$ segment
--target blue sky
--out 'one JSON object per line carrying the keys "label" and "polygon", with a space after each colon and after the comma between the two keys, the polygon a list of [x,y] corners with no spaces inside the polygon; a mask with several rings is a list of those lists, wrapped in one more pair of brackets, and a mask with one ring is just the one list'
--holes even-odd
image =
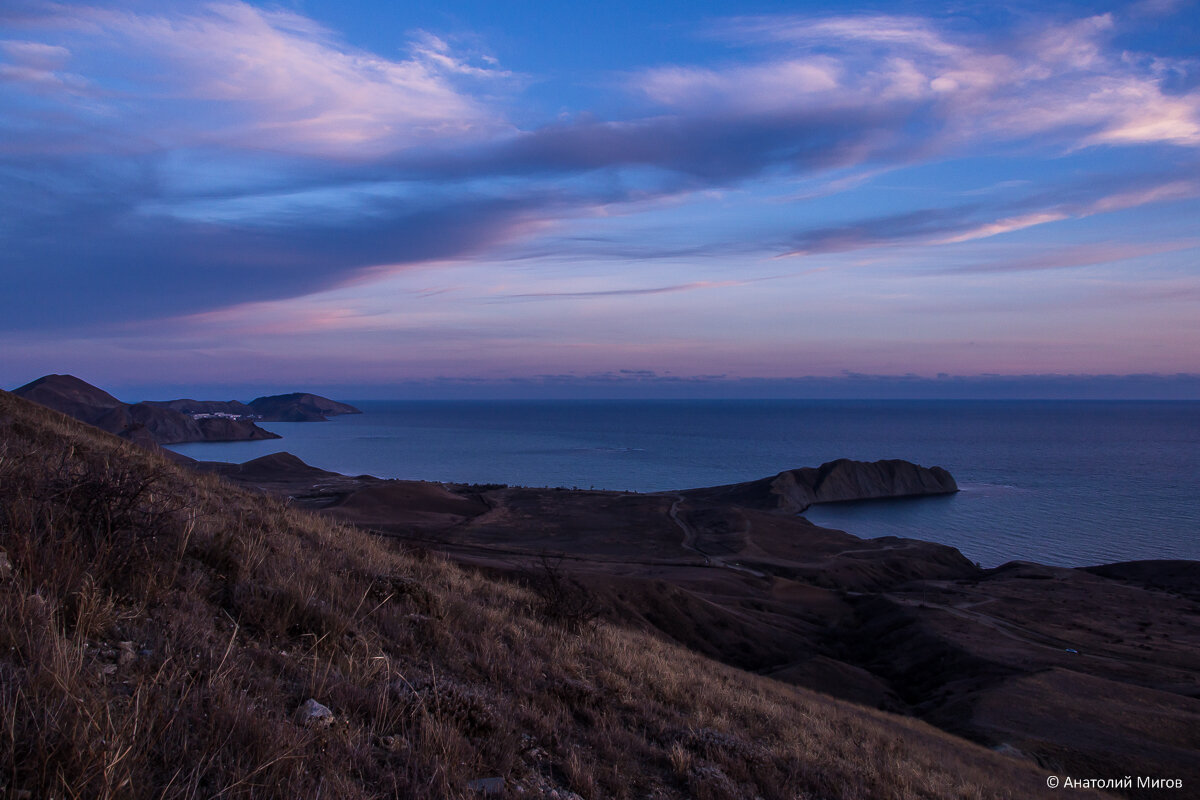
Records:
{"label": "blue sky", "polygon": [[1200,349],[1200,11],[1195,3],[540,3],[48,3],[19,0],[0,9],[0,376],[8,386],[51,372],[70,372],[110,387],[346,387],[365,394],[780,394],[909,392],[915,380],[935,394],[966,385],[1054,394],[1096,375],[1161,377],[1095,382],[1078,393],[1194,395]]}

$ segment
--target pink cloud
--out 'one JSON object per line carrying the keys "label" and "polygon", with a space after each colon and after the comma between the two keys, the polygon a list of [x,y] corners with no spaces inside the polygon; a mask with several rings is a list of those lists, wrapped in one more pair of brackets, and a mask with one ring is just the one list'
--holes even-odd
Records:
{"label": "pink cloud", "polygon": [[[983,221],[978,221],[978,211],[972,207],[921,210],[895,215],[865,219],[851,224],[808,230],[795,237],[801,245],[775,256],[781,258],[902,245],[933,246],[959,244],[992,237],[1069,219],[1078,219],[1158,203],[1188,199],[1200,196],[1200,183],[1190,180],[1177,180],[1102,196],[1087,202],[1047,203],[1045,197],[1024,202],[1021,213]],[[1043,206],[1032,210],[1023,209],[1037,205]]]}
{"label": "pink cloud", "polygon": [[[263,10],[240,2],[208,4],[189,12],[135,13],[90,7],[64,8],[56,26],[68,25],[94,49],[108,53],[114,65],[132,58],[138,63],[127,79],[146,84],[141,94],[147,120],[156,120],[160,137],[192,139],[174,144],[214,141],[239,147],[316,155],[367,158],[434,141],[495,133],[507,129],[498,115],[455,85],[459,79],[485,80],[507,77],[511,74],[489,66],[475,67],[454,55],[446,41],[420,34],[408,59],[389,59],[349,46],[311,20],[284,10]],[[22,41],[8,46],[24,57],[65,58],[64,49]],[[172,105],[174,101],[212,102],[213,107]]]}
{"label": "pink cloud", "polygon": [[1200,247],[1200,240],[1191,239],[1178,241],[1146,243],[1103,242],[1055,248],[1045,251],[1040,249],[1036,255],[1012,257],[944,271],[948,273],[1022,272],[1067,269],[1108,264],[1147,256],[1178,252]]}
{"label": "pink cloud", "polygon": [[1070,214],[1054,211],[1046,211],[1006,218],[974,227],[953,236],[928,242],[930,244],[955,244],[998,235],[1069,218]]}
{"label": "pink cloud", "polygon": [[840,84],[840,66],[830,58],[792,60],[766,65],[722,70],[674,67],[651,70],[639,80],[640,89],[655,101],[672,106],[702,107],[714,102],[744,111],[774,111],[792,106],[808,97],[826,95],[837,90]]}
{"label": "pink cloud", "polygon": [[[1177,95],[1165,92],[1161,82],[1170,60],[1156,59],[1149,63],[1114,48],[1109,41],[1119,26],[1111,13],[1046,26],[1005,41],[955,34],[925,19],[890,16],[829,18],[783,17],[744,18],[725,27],[717,36],[770,46],[777,55],[755,66],[740,65],[723,70],[664,68],[647,71],[635,79],[634,88],[659,102],[681,108],[715,110],[818,110],[851,107],[867,110],[891,103],[931,104],[941,129],[933,134],[945,145],[982,138],[1006,140],[1058,131],[1076,146],[1164,143],[1182,146],[1200,146],[1200,89]],[[818,57],[807,55],[814,46],[834,52]]]}
{"label": "pink cloud", "polygon": [[41,94],[61,94],[79,95],[88,90],[89,82],[81,76],[65,71],[72,55],[67,48],[33,41],[1,40],[0,45],[0,82],[16,83],[29,91]]}
{"label": "pink cloud", "polygon": [[1096,200],[1083,210],[1082,215],[1088,215],[1126,209],[1148,204],[1194,198],[1200,195],[1200,182],[1193,180],[1177,180],[1142,189],[1111,194]]}
{"label": "pink cloud", "polygon": [[52,71],[62,69],[70,59],[70,51],[64,47],[31,41],[3,40],[0,44],[0,51],[11,64],[44,71]]}

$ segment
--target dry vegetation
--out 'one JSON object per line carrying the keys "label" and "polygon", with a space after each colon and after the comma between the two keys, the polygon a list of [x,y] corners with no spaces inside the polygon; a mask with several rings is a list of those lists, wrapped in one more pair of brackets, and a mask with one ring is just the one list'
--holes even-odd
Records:
{"label": "dry vegetation", "polygon": [[[647,636],[604,624],[559,624],[536,592],[483,576],[181,469],[156,455],[0,392],[0,642],[0,793],[16,798],[471,797],[471,780],[503,777],[503,797],[1024,798],[1043,794],[1043,775],[1028,765],[968,744],[917,722],[877,713],[738,671]],[[334,711],[332,724],[303,724],[294,713],[310,697]]]}

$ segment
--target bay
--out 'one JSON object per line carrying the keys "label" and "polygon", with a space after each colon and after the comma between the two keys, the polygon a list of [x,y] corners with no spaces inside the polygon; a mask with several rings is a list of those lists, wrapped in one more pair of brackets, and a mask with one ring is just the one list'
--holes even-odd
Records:
{"label": "bay", "polygon": [[947,543],[987,567],[1018,559],[1072,567],[1123,560],[1200,557],[1200,402],[1062,401],[727,401],[368,401],[354,402],[365,414],[337,417],[326,423],[263,423],[283,440],[176,445],[173,449],[200,460],[243,461],[283,449],[318,467],[348,474],[455,482],[656,491],[739,482],[843,457],[864,460],[896,458],[947,468],[963,490],[954,496],[814,507],[805,514],[813,522],[867,537],[897,535]]}

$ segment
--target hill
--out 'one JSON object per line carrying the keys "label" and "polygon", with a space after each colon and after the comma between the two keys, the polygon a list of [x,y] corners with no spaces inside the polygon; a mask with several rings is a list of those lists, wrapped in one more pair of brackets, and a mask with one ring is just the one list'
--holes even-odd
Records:
{"label": "hill", "polygon": [[108,393],[74,376],[51,374],[39,378],[13,390],[14,394],[69,415],[89,424],[93,424],[109,411],[126,405]]}
{"label": "hill", "polygon": [[249,420],[224,417],[196,418],[167,404],[147,402],[132,404],[122,402],[105,392],[71,375],[47,375],[18,388],[13,393],[129,440],[148,445],[161,445],[200,441],[232,441],[274,439],[281,437],[259,427]]}
{"label": "hill", "polygon": [[10,797],[424,797],[659,798],[1049,798],[1044,773],[1027,762],[994,753],[914,720],[870,710],[723,665],[653,635],[602,622],[573,621],[561,613],[578,586],[558,581],[551,570],[521,586],[232,486],[217,476],[187,471],[162,457],[7,393],[0,394],[0,637],[0,786]]}
{"label": "hill", "polygon": [[352,406],[309,393],[292,393],[255,398],[249,403],[249,407],[264,420],[293,422],[308,421],[326,421],[329,416],[363,413],[358,409]]}

